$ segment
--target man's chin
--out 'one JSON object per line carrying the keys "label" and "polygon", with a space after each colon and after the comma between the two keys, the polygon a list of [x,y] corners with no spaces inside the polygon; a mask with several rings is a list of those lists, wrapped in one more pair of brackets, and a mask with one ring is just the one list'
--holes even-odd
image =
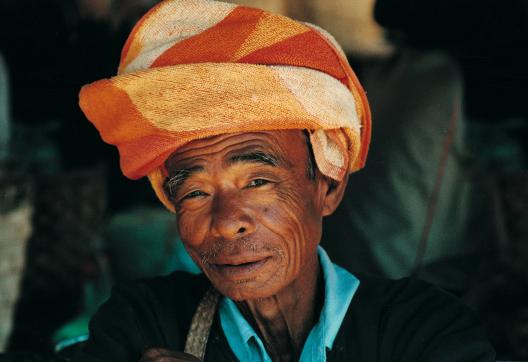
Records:
{"label": "man's chin", "polygon": [[280,283],[280,278],[277,278],[275,273],[272,278],[265,275],[264,273],[256,277],[248,279],[231,280],[221,279],[210,279],[214,287],[223,295],[235,301],[241,301],[266,298],[278,293],[282,287],[282,283]]}
{"label": "man's chin", "polygon": [[261,283],[258,283],[254,281],[244,281],[246,282],[231,285],[227,286],[222,286],[221,289],[217,288],[221,294],[237,302],[266,298],[270,297],[278,292],[277,288],[263,287]]}
{"label": "man's chin", "polygon": [[280,290],[282,285],[280,276],[282,268],[275,262],[274,258],[270,257],[251,263],[246,263],[238,265],[217,265],[213,264],[208,266],[204,271],[208,278],[216,289],[223,295],[237,301],[262,298],[268,297],[276,293]]}

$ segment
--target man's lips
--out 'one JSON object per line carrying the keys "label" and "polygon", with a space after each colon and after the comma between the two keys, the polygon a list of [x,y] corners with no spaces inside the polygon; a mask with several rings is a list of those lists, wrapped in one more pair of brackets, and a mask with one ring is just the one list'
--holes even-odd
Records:
{"label": "man's lips", "polygon": [[250,279],[256,275],[262,267],[270,261],[272,257],[268,255],[264,256],[238,256],[218,258],[211,265],[215,270],[225,278],[238,280],[245,279]]}
{"label": "man's lips", "polygon": [[217,256],[212,262],[212,264],[217,265],[238,266],[244,264],[248,264],[256,262],[270,257],[270,255],[257,255],[251,254],[245,253],[247,254],[242,254],[230,256]]}

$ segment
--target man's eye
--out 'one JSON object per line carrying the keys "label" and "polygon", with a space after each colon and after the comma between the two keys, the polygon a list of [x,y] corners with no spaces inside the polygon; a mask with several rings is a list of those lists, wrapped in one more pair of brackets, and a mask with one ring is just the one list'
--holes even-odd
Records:
{"label": "man's eye", "polygon": [[245,188],[252,188],[262,186],[266,184],[270,183],[270,181],[263,179],[254,179],[245,186]]}
{"label": "man's eye", "polygon": [[195,190],[185,195],[182,199],[183,200],[190,199],[202,196],[206,196],[207,194],[204,192],[200,190]]}

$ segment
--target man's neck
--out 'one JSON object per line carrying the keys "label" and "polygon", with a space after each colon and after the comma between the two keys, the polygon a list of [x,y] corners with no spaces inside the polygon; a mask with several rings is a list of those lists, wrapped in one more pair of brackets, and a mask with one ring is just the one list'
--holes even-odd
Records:
{"label": "man's neck", "polygon": [[279,293],[267,298],[243,301],[237,304],[243,315],[255,329],[261,338],[272,360],[277,361],[291,361],[299,359],[304,344],[312,328],[316,323],[321,310],[322,302],[324,298],[324,284],[317,254],[315,254],[313,260],[308,261],[299,277],[286,288]]}

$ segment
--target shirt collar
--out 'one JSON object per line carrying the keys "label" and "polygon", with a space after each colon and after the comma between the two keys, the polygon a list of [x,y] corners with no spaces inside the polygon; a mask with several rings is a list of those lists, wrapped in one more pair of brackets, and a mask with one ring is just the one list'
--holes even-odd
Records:
{"label": "shirt collar", "polygon": [[[332,263],[324,249],[318,246],[318,254],[325,285],[325,297],[321,313],[317,324],[312,328],[303,348],[300,361],[326,361],[326,348],[332,349],[335,338],[340,328],[352,299],[359,285],[359,280],[353,275],[344,269]],[[221,302],[219,311],[222,328],[229,344],[235,355],[240,361],[271,361],[260,338],[253,328],[245,319],[240,312],[234,301],[224,296]]]}

